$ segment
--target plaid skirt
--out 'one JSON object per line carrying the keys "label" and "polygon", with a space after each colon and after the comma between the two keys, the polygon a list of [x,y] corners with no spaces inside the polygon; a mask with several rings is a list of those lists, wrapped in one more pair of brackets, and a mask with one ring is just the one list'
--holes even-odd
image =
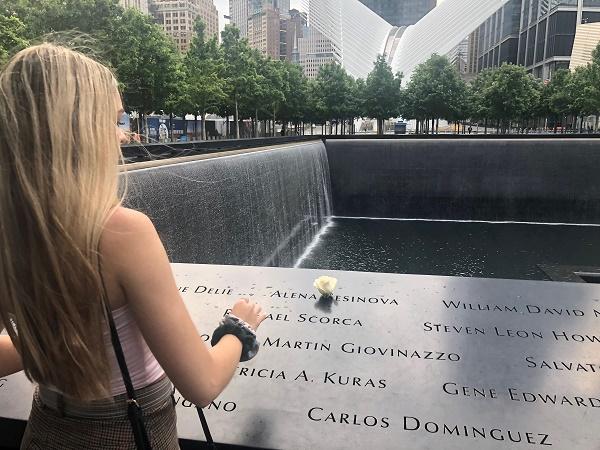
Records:
{"label": "plaid skirt", "polygon": [[[35,390],[30,416],[21,445],[21,450],[137,450],[127,412],[125,394],[109,399],[85,403],[76,402],[59,396],[43,388]],[[176,416],[172,386],[169,380],[165,377],[147,386],[136,390],[136,397],[143,411],[145,425],[153,450],[179,450],[176,426]]]}

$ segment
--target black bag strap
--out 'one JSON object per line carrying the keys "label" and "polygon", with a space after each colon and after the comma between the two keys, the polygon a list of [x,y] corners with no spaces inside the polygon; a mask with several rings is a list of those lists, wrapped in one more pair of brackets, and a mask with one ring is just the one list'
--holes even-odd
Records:
{"label": "black bag strap", "polygon": [[140,450],[152,450],[143,419],[142,410],[136,399],[135,392],[127,366],[123,350],[110,308],[108,304],[108,297],[103,275],[100,269],[100,277],[102,285],[103,295],[102,299],[111,335],[111,340],[113,348],[121,373],[127,393],[127,407],[128,417],[130,421],[137,449]]}
{"label": "black bag strap", "polygon": [[[103,292],[103,297],[102,299],[111,335],[111,341],[115,354],[123,379],[127,393],[128,401],[128,416],[131,423],[135,441],[138,450],[152,450],[147,434],[143,420],[142,411],[136,399],[135,392],[128,369],[121,344],[111,311],[108,304],[108,297],[103,275],[100,269],[100,276]],[[202,409],[196,405],[196,407],[206,439],[207,443],[212,449],[216,449],[209,427]]]}
{"label": "black bag strap", "polygon": [[127,366],[120,340],[112,314],[112,312],[105,301],[104,304],[111,335],[111,341],[115,354],[123,379],[127,394],[128,401],[136,401],[135,392]]}
{"label": "black bag strap", "polygon": [[214,442],[203,411],[199,406],[196,406],[196,410],[197,410],[206,439],[207,443],[210,447],[212,449],[216,449],[216,446]]}

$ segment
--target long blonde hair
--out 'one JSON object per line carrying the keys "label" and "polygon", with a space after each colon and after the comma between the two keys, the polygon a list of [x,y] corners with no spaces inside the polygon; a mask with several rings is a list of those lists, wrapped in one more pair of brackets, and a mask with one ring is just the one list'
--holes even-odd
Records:
{"label": "long blonde hair", "polygon": [[10,60],[0,75],[0,318],[21,356],[27,376],[38,383],[53,386],[69,396],[86,400],[108,395],[110,368],[103,336],[105,327],[98,247],[101,234],[110,211],[119,204],[118,185],[118,168],[120,148],[116,132],[117,84],[110,70],[80,53],[52,44],[43,44],[22,50]]}

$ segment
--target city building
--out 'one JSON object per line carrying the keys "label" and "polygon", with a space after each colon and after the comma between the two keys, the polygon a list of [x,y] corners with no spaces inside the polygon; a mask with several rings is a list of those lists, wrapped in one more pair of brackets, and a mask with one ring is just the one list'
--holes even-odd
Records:
{"label": "city building", "polygon": [[497,67],[505,63],[517,64],[519,43],[519,33],[521,21],[521,12],[523,0],[509,0],[506,4],[491,14],[481,26],[472,35],[473,39],[477,39],[477,44],[473,45],[477,47],[477,51],[469,54],[471,59],[469,63],[472,67],[476,65],[478,71],[488,68]]}
{"label": "city building", "polygon": [[148,0],[120,0],[119,4],[125,8],[135,8],[139,9],[142,13],[149,14]]}
{"label": "city building", "polygon": [[478,59],[479,53],[479,42],[480,30],[478,27],[469,37],[469,42],[467,58],[467,73],[474,77],[479,71]]}
{"label": "city building", "polygon": [[229,0],[229,11],[230,23],[240,29],[240,37],[248,37],[248,23],[252,18],[253,15],[261,13],[266,9],[277,9],[281,14],[285,16],[289,15],[290,7],[290,0]]}
{"label": "city building", "polygon": [[269,5],[263,7],[248,18],[247,25],[247,37],[250,47],[260,50],[266,56],[275,59],[280,59],[281,53],[281,22],[279,10]]}
{"label": "city building", "polygon": [[319,70],[325,65],[337,61],[339,56],[335,54],[333,43],[314,28],[310,27],[304,26],[302,33],[302,37],[298,38],[296,46],[293,52],[292,60],[300,65],[305,76],[310,79],[314,79],[319,74]]}
{"label": "city building", "polygon": [[466,38],[461,42],[449,52],[446,55],[452,66],[454,66],[464,80],[468,81],[473,78],[475,74],[469,72],[468,58],[469,52],[469,38]]}
{"label": "city building", "polygon": [[241,38],[247,36],[247,24],[249,16],[249,4],[251,0],[229,0],[229,10],[230,24],[235,26],[239,29]]}
{"label": "city building", "polygon": [[405,80],[409,79],[416,66],[425,61],[434,53],[445,55],[453,50],[467,36],[474,31],[494,12],[503,6],[508,0],[446,0],[438,5],[414,25],[404,26],[395,26],[387,22],[358,0],[308,0],[308,26],[314,28],[332,42],[335,59],[355,78],[365,78],[371,70],[378,54],[386,54],[394,72],[402,72]]}
{"label": "city building", "polygon": [[400,27],[415,24],[436,6],[437,0],[360,0],[362,3],[388,22],[389,24]]}
{"label": "city building", "polygon": [[289,17],[281,16],[280,56],[281,59],[291,61],[294,59],[294,49],[297,49],[297,40],[303,37],[303,31],[307,22],[305,14],[295,9],[289,11]]}
{"label": "city building", "polygon": [[477,30],[479,34],[477,56],[477,70],[496,67],[506,62],[525,66],[529,72],[542,79],[549,80],[556,69],[571,67],[571,59],[577,49],[574,45],[578,34],[578,46],[594,45],[594,27],[585,28],[580,26],[600,22],[600,0],[510,0],[507,4],[493,13]]}
{"label": "city building", "polygon": [[162,26],[166,33],[173,37],[176,44],[180,51],[185,52],[189,49],[194,33],[194,24],[197,18],[201,18],[205,25],[205,38],[209,39],[214,36],[218,36],[219,31],[218,20],[218,12],[212,0],[151,0],[150,11],[158,24]]}
{"label": "city building", "polygon": [[518,64],[524,65],[538,78],[551,79],[552,74],[556,69],[569,67],[578,23],[592,23],[600,21],[600,2],[596,0],[523,0]]}
{"label": "city building", "polygon": [[296,47],[293,52],[292,60],[301,66],[304,74],[307,78],[312,79],[316,78],[321,67],[338,60],[335,53],[333,43],[313,27],[304,26],[302,32],[302,36],[297,39]]}
{"label": "city building", "polygon": [[302,28],[306,18],[300,18],[296,9],[293,15],[290,9],[290,0],[230,0],[229,5],[231,23],[240,29],[240,36],[247,38],[250,46],[259,50],[265,55],[274,59],[291,60],[294,45],[294,38]]}
{"label": "city building", "polygon": [[592,62],[592,54],[600,42],[600,22],[590,23],[578,24],[577,26],[571,58],[569,67],[572,71],[581,66],[585,66]]}

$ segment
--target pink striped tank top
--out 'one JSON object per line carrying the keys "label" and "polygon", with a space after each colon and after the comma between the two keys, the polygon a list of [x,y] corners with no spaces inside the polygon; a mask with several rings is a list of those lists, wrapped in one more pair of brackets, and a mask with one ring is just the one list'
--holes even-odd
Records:
{"label": "pink striped tank top", "polygon": [[[118,333],[130,376],[135,389],[141,388],[150,384],[161,378],[165,373],[150,350],[137,325],[135,319],[128,306],[126,305],[112,311],[114,321]],[[124,385],[123,380],[111,342],[110,333],[107,326],[104,336],[109,361],[111,365],[111,390],[113,396],[125,393],[126,389]]]}

